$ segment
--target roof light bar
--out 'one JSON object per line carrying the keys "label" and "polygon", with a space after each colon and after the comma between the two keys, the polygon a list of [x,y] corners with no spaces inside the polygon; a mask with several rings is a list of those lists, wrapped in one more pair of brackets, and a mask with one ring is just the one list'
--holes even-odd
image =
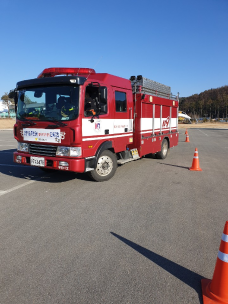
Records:
{"label": "roof light bar", "polygon": [[96,73],[94,69],[88,68],[49,68],[45,69],[39,74],[37,78],[49,77],[53,77],[59,75],[75,75],[75,76],[79,74],[89,74]]}

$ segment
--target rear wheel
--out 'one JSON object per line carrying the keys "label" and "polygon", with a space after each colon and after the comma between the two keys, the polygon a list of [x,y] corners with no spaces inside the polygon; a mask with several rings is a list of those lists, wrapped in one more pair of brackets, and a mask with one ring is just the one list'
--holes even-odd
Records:
{"label": "rear wheel", "polygon": [[157,153],[157,158],[161,159],[165,159],[167,157],[168,153],[169,146],[168,143],[167,139],[163,139],[161,147],[161,151]]}
{"label": "rear wheel", "polygon": [[111,178],[114,176],[117,166],[117,160],[116,155],[109,150],[106,150],[102,152],[97,161],[96,167],[95,170],[89,172],[89,174],[93,180],[100,182],[109,180]]}

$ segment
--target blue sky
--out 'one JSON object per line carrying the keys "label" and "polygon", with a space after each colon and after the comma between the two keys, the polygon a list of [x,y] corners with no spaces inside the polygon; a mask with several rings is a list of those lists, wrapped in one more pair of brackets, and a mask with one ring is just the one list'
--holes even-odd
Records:
{"label": "blue sky", "polygon": [[88,67],[93,68],[98,72],[103,72],[127,78],[133,75],[140,75],[170,86],[173,94],[180,92],[180,97],[189,96],[209,89],[228,85],[228,0],[117,0],[113,1],[105,0],[88,1],[78,0],[41,0],[37,1],[25,0],[0,0],[0,9],[1,13],[0,22],[0,36],[1,40],[0,53],[0,97],[11,89],[15,88],[17,81],[34,78],[45,68],[52,67]]}

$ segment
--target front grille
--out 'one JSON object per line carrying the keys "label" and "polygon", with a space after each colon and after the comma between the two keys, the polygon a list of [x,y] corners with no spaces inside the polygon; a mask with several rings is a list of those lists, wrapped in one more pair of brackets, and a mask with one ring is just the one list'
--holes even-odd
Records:
{"label": "front grille", "polygon": [[47,156],[55,157],[56,155],[57,146],[46,145],[34,144],[30,144],[29,147],[29,153],[32,154],[38,155]]}

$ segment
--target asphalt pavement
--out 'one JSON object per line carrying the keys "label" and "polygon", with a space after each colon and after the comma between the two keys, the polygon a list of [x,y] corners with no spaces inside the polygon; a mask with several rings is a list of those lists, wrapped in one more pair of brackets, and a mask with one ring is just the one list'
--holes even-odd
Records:
{"label": "asphalt pavement", "polygon": [[[62,172],[46,173],[35,167],[27,167],[13,163],[12,153],[16,148],[17,144],[13,137],[12,131],[0,131],[0,274],[0,304],[47,304],[96,303],[135,304],[188,303],[195,304],[202,303],[200,278],[212,278],[224,225],[228,219],[227,206],[228,189],[227,185],[228,175],[228,130],[204,129],[188,129],[190,143],[185,143],[185,129],[180,130],[179,145],[170,150],[168,157],[164,160],[144,158],[118,167],[116,174],[110,181],[102,183],[93,182],[84,174]],[[192,164],[195,148],[199,150],[199,161],[202,172],[188,171]]]}

